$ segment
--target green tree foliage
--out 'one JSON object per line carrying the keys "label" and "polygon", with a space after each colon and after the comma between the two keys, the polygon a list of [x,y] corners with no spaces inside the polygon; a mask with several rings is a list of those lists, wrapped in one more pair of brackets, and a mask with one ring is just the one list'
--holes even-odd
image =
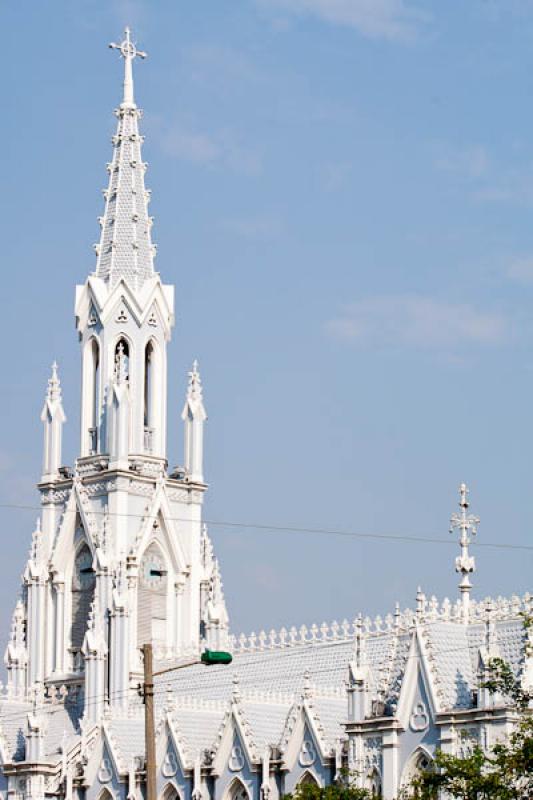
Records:
{"label": "green tree foliage", "polygon": [[285,795],[282,800],[375,800],[375,795],[371,794],[367,789],[357,788],[354,784],[354,776],[351,776],[347,771],[343,770],[339,781],[324,787],[320,787],[316,783],[304,781],[298,785],[292,794]]}
{"label": "green tree foliage", "polygon": [[[416,800],[436,800],[440,797],[453,798],[457,800],[531,800],[533,796],[533,718],[532,711],[533,693],[522,689],[509,665],[503,659],[495,658],[489,662],[489,677],[484,686],[493,694],[498,694],[509,703],[516,718],[516,726],[507,740],[498,743],[486,752],[476,744],[469,753],[461,757],[447,754],[438,751],[431,769],[423,772],[413,780],[412,784],[404,793],[404,797]],[[526,631],[532,626],[532,619],[528,617],[523,620]]]}

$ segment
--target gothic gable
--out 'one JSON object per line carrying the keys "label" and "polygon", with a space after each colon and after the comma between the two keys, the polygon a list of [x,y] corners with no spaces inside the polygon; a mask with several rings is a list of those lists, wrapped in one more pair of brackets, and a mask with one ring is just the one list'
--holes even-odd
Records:
{"label": "gothic gable", "polygon": [[137,553],[140,554],[144,552],[153,538],[157,537],[171,560],[173,570],[177,573],[187,571],[187,562],[170,508],[166,494],[166,488],[163,482],[160,482],[141,524],[136,540]]}
{"label": "gothic gable", "polygon": [[78,486],[73,486],[71,491],[56,535],[51,558],[51,571],[63,574],[71,573],[73,564],[73,554],[83,540],[86,543],[94,559],[95,551],[93,537],[95,533],[96,524],[88,508],[82,500]]}
{"label": "gothic gable", "polygon": [[120,784],[124,781],[126,769],[121,763],[115,746],[104,725],[100,730],[99,740],[90,755],[88,763],[85,769],[85,780],[89,788],[86,795],[87,800],[95,800],[102,790],[106,789],[114,795],[120,790]]}
{"label": "gothic gable", "polygon": [[260,761],[254,750],[253,744],[240,716],[234,706],[223,722],[222,729],[219,733],[217,750],[213,763],[213,772],[220,776],[225,769],[235,775],[240,774],[245,770],[251,771],[254,763]]}
{"label": "gothic gable", "polygon": [[281,747],[283,768],[290,770],[300,768],[301,771],[323,762],[327,758],[327,754],[318,717],[312,706],[306,701],[297,705],[289,715],[284,735],[284,739]]}
{"label": "gothic gable", "polygon": [[416,702],[422,703],[427,712],[433,720],[439,709],[439,700],[436,690],[435,681],[424,642],[419,630],[415,628],[413,632],[398,702],[397,715],[405,729],[409,728],[411,717],[415,710]]}

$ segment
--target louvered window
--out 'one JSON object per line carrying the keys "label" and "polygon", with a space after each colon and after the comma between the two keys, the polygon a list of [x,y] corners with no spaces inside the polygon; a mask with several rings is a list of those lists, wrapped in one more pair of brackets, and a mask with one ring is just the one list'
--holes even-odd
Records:
{"label": "louvered window", "polygon": [[76,554],[72,580],[71,646],[73,650],[80,650],[84,640],[91,604],[94,598],[95,577],[92,565],[92,556],[88,546],[84,544]]}
{"label": "louvered window", "polygon": [[138,590],[138,647],[146,643],[164,643],[166,638],[167,594],[168,579],[165,561],[159,548],[154,542],[146,551],[141,561],[141,565]]}

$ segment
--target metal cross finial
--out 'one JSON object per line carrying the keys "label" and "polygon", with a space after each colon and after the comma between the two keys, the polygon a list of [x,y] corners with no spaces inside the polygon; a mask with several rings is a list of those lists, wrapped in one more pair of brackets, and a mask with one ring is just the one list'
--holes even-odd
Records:
{"label": "metal cross finial", "polygon": [[143,59],[147,57],[147,53],[143,51],[137,50],[136,45],[132,42],[130,37],[131,31],[129,27],[126,27],[124,32],[126,38],[119,44],[110,42],[109,47],[113,49],[119,49],[123,58],[132,60],[137,56]]}
{"label": "metal cross finial", "polygon": [[135,107],[133,89],[132,62],[137,56],[142,59],[147,58],[147,53],[143,51],[138,50],[135,44],[130,37],[131,30],[126,26],[125,33],[125,38],[120,44],[114,43],[109,44],[110,48],[119,50],[121,55],[124,59],[125,63],[124,84],[124,94],[122,107]]}
{"label": "metal cross finial", "polygon": [[463,622],[468,623],[471,583],[469,574],[475,572],[475,558],[469,555],[468,548],[477,531],[477,526],[480,521],[478,517],[466,513],[470,505],[467,498],[469,490],[464,482],[459,487],[460,498],[459,505],[461,511],[452,515],[450,522],[450,534],[459,529],[460,533],[459,545],[461,549],[461,555],[455,559],[455,570],[462,575],[459,586],[462,598],[463,614]]}

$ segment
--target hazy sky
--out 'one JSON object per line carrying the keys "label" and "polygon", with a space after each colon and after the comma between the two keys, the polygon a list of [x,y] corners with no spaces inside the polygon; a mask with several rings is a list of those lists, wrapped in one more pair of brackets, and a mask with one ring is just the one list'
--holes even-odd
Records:
{"label": "hazy sky", "polygon": [[[64,461],[71,464],[78,450],[80,360],[74,324],[74,287],[91,272],[115,120],[111,112],[121,98],[122,67],[117,54],[106,49],[128,23],[149,58],[135,69],[137,100],[146,111],[142,122],[160,271],[165,281],[176,285],[177,323],[169,355],[169,461],[182,463],[181,409],[189,364],[199,358],[209,416],[206,461],[210,490],[205,510],[208,520],[450,539],[446,544],[414,544],[210,524],[221,565],[234,632],[387,612],[396,600],[412,605],[418,583],[427,594],[456,597],[455,552],[447,527],[462,479],[470,485],[472,510],[480,515],[479,541],[533,546],[533,7],[531,0],[215,0],[3,2],[1,6],[2,307],[3,377],[0,398],[0,503],[36,505],[43,438],[39,418],[51,360],[59,360],[67,417]],[[4,639],[37,512],[0,508],[2,551],[0,566],[0,633]],[[476,549],[475,596],[521,593],[531,588],[532,551]]]}

